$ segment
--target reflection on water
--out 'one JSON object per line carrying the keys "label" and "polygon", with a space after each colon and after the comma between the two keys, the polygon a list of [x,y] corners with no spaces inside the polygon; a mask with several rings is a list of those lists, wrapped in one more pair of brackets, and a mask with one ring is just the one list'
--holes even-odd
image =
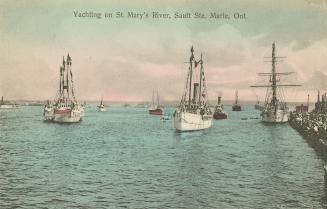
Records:
{"label": "reflection on water", "polygon": [[[260,113],[247,106],[246,111],[238,113],[230,111],[230,107],[226,108],[231,119],[214,122],[214,128],[197,132],[178,133],[174,130],[173,121],[160,121],[160,117],[148,115],[146,109],[138,108],[111,108],[106,112],[97,112],[95,108],[87,108],[85,120],[78,124],[66,125],[43,123],[41,107],[23,107],[17,110],[8,112],[0,112],[0,208],[14,208],[20,206],[27,208],[151,208],[317,208],[326,208],[326,189],[322,168],[323,162],[307,144],[299,134],[286,124],[282,125],[268,126],[257,120],[241,120],[241,118],[254,118]],[[169,114],[173,114],[173,109],[168,109]]]}

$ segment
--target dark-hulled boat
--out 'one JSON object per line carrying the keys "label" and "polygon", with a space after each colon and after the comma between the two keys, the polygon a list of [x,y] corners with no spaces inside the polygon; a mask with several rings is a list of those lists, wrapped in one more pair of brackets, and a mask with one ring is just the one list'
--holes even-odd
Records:
{"label": "dark-hulled boat", "polygon": [[215,107],[215,112],[214,110],[213,118],[218,120],[221,119],[227,119],[228,117],[227,113],[223,111],[223,104],[221,104],[221,98],[222,97],[218,96],[218,103]]}
{"label": "dark-hulled boat", "polygon": [[148,109],[149,113],[149,114],[154,115],[162,115],[164,110],[163,109],[160,105],[159,100],[159,95],[157,91],[157,104],[155,104],[154,97],[154,91],[153,93],[152,100],[152,104],[150,108]]}
{"label": "dark-hulled boat", "polygon": [[238,90],[236,90],[235,95],[235,102],[232,107],[232,111],[242,111],[242,107],[240,103],[239,105],[238,96]]}

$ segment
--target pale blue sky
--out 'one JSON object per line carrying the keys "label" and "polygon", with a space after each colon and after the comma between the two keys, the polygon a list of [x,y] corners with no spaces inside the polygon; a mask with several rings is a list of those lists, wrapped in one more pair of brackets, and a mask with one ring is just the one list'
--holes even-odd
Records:
{"label": "pale blue sky", "polygon": [[[225,99],[233,99],[235,88],[239,88],[241,100],[255,100],[254,92],[248,86],[258,82],[255,72],[270,71],[270,65],[263,62],[263,57],[270,55],[271,43],[276,40],[278,53],[288,57],[286,61],[278,66],[279,71],[296,71],[295,77],[288,79],[305,84],[290,99],[301,100],[307,92],[313,93],[317,88],[326,89],[327,55],[327,4],[325,0],[284,0],[270,1],[260,0],[180,1],[98,1],[50,1],[33,0],[29,1],[0,1],[0,73],[0,93],[9,99],[42,99],[53,98],[56,93],[59,67],[63,55],[70,53],[73,60],[73,69],[78,100],[97,99],[103,94],[106,100],[150,100],[153,89],[159,89],[162,99],[171,100],[179,100],[182,93],[187,67],[183,62],[188,59],[190,46],[194,45],[196,55],[204,54],[205,66],[208,79],[209,98],[214,100],[218,92],[222,92]],[[119,19],[74,18],[74,11],[114,12],[119,11],[126,12],[130,11],[150,13],[154,11],[173,14],[177,11],[184,12],[223,12],[231,15],[235,12],[246,13],[247,20],[207,20],[185,19],[153,20]]]}

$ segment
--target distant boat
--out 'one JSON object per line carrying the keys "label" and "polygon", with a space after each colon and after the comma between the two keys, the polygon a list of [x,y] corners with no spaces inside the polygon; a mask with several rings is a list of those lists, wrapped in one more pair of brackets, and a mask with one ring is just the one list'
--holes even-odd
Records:
{"label": "distant boat", "polygon": [[149,114],[156,115],[162,115],[164,110],[163,109],[160,105],[159,99],[159,95],[157,91],[157,99],[156,99],[157,101],[155,105],[154,91],[152,97],[152,98],[152,105],[148,108]]}
{"label": "distant boat", "polygon": [[238,90],[236,90],[235,95],[235,102],[232,107],[232,111],[242,111],[242,107],[239,103],[238,96]]}
{"label": "distant boat", "polygon": [[161,121],[166,121],[170,120],[170,116],[166,115],[164,115],[161,117]]}
{"label": "distant boat", "polygon": [[261,111],[263,111],[265,107],[263,106],[265,105],[260,104],[260,101],[258,95],[257,97],[257,101],[254,106],[254,109]]}
{"label": "distant boat", "polygon": [[[272,46],[272,55],[271,59],[272,65],[272,69],[271,73],[258,73],[259,76],[268,76],[269,78],[269,83],[272,83],[267,85],[262,85],[250,86],[253,87],[266,87],[267,91],[265,105],[264,109],[261,114],[263,123],[264,122],[271,123],[284,123],[288,122],[289,118],[289,109],[285,101],[283,101],[283,93],[281,87],[301,86],[299,85],[286,85],[276,84],[280,81],[280,77],[283,75],[288,75],[292,73],[292,72],[281,73],[277,73],[275,65],[276,67],[277,58],[283,58],[281,57],[276,57],[275,54],[275,43],[273,43]],[[279,94],[282,93],[280,94],[282,95],[277,95],[277,88],[280,88]]]}
{"label": "distant boat", "polygon": [[14,104],[8,103],[10,102],[5,102],[3,96],[1,98],[0,105],[0,109],[14,109],[18,107]]}
{"label": "distant boat", "polygon": [[[191,55],[189,60],[189,64],[187,77],[186,84],[180,104],[174,113],[174,123],[176,130],[181,132],[186,131],[191,131],[207,129],[213,126],[213,122],[212,113],[209,107],[207,97],[207,89],[205,81],[205,76],[204,72],[202,54],[199,61],[195,60],[193,52],[194,52],[193,47],[191,49]],[[193,75],[195,70],[200,63],[200,67],[198,76]],[[193,99],[192,96],[192,86],[193,88]],[[186,97],[188,93],[188,98]]]}
{"label": "distant boat", "polygon": [[103,99],[101,96],[101,101],[98,107],[98,111],[102,112],[106,112],[107,110],[104,104],[103,103]]}
{"label": "distant boat", "polygon": [[46,121],[50,121],[60,123],[75,123],[81,121],[84,114],[84,108],[78,104],[74,93],[73,76],[71,68],[72,60],[68,53],[67,60],[63,59],[63,66],[60,67],[60,74],[59,91],[52,105],[49,101],[44,108],[44,117]]}
{"label": "distant boat", "polygon": [[227,119],[228,115],[227,113],[223,111],[223,104],[221,104],[221,96],[218,96],[218,103],[215,107],[215,110],[213,116],[214,119]]}

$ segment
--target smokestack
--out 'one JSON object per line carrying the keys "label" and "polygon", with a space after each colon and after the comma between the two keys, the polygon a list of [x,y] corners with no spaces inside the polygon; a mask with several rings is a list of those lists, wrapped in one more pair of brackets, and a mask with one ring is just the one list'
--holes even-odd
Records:
{"label": "smokestack", "polygon": [[218,96],[218,105],[222,104],[221,103],[221,96]]}
{"label": "smokestack", "polygon": [[193,101],[195,104],[197,100],[198,102],[198,96],[199,92],[198,94],[199,88],[199,83],[194,83],[193,96]]}

